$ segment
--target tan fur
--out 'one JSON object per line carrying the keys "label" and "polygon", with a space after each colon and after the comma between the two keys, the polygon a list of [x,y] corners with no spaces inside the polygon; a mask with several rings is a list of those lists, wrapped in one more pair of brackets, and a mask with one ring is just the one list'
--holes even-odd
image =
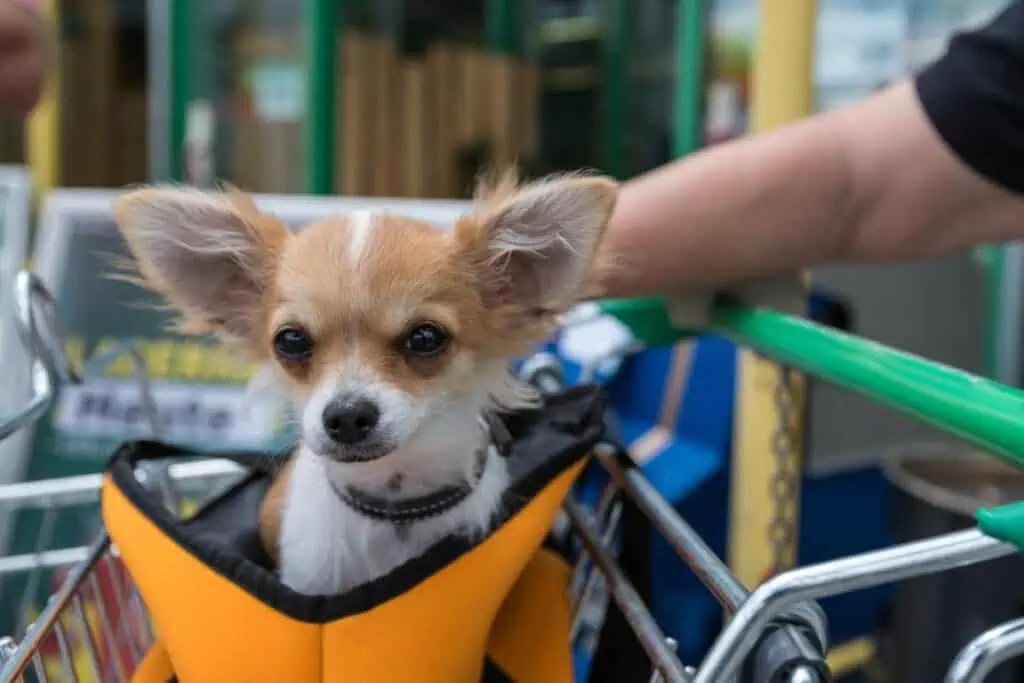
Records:
{"label": "tan fur", "polygon": [[[134,272],[129,271],[121,275],[120,279],[127,280],[156,293],[172,308],[180,313],[174,329],[186,335],[220,334],[218,323],[183,300],[162,274],[146,256],[146,249],[142,248],[135,223],[131,218],[137,207],[152,203],[163,190],[155,189],[142,189],[123,196],[114,202],[115,219],[134,258],[131,263]],[[260,213],[251,199],[239,191],[232,188],[226,196],[231,204],[245,220],[260,246],[267,269],[261,275],[264,282],[273,281],[279,254],[290,237],[290,232],[286,224],[275,217]],[[267,309],[262,308],[251,313],[258,315]]]}
{"label": "tan fur", "polygon": [[278,562],[278,554],[281,517],[281,513],[287,493],[292,470],[294,466],[294,460],[290,459],[274,476],[273,480],[260,506],[258,524],[260,538],[264,548],[275,566]]}

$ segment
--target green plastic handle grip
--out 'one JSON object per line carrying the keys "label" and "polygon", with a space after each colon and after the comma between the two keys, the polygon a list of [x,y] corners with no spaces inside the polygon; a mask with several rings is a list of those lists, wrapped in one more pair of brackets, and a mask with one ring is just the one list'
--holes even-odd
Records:
{"label": "green plastic handle grip", "polygon": [[663,299],[652,297],[650,298],[618,299],[608,299],[600,301],[598,305],[603,312],[616,318],[629,328],[635,339],[647,346],[656,347],[669,345],[699,333],[699,331],[679,329],[673,325]]}
{"label": "green plastic handle grip", "polygon": [[1019,550],[1024,551],[1024,502],[1016,502],[995,508],[978,508],[975,513],[975,518],[981,531],[987,535],[999,540],[1012,544]]}

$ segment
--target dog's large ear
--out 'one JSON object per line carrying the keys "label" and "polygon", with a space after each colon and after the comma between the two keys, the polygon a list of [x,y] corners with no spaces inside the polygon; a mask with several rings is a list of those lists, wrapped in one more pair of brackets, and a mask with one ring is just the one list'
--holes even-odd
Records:
{"label": "dog's large ear", "polygon": [[488,306],[512,305],[523,310],[554,312],[570,306],[581,294],[595,265],[600,244],[617,199],[617,183],[607,178],[570,178],[543,181],[517,189],[506,187],[483,215],[457,225],[456,238],[473,253],[481,295]]}
{"label": "dog's large ear", "polygon": [[191,332],[215,332],[231,341],[254,341],[260,306],[285,241],[289,238],[288,228],[279,220],[259,213],[251,201],[239,193],[217,193],[177,188],[148,188],[129,193],[115,202],[116,220],[134,259],[142,283],[162,296],[182,313],[184,328]]}

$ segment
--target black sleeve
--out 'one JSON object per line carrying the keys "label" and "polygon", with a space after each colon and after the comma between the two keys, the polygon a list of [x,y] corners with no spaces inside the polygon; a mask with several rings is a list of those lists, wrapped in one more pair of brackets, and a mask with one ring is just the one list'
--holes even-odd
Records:
{"label": "black sleeve", "polygon": [[957,34],[951,40],[946,54],[916,75],[917,91],[926,113],[936,130],[956,156],[975,171],[996,183],[1016,192],[1024,193],[1024,0],[1013,0],[995,19],[978,29]]}

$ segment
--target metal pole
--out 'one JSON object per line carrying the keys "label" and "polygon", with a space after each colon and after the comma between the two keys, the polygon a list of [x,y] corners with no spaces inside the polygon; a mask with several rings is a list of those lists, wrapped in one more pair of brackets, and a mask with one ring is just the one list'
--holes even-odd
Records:
{"label": "metal pole", "polygon": [[306,54],[306,106],[304,132],[304,150],[306,191],[311,194],[329,194],[334,191],[335,177],[335,79],[338,66],[336,62],[336,37],[340,19],[344,16],[341,0],[309,0],[305,7],[306,30],[305,42]]}
{"label": "metal pole", "polygon": [[594,529],[585,512],[577,503],[570,499],[563,502],[563,507],[585,548],[605,577],[611,597],[619,607],[624,617],[633,629],[640,643],[656,668],[668,683],[689,683],[693,678],[675,655],[666,638],[647,610],[642,599],[600,543],[600,534]]}
{"label": "metal pole", "polygon": [[612,454],[603,449],[595,449],[596,456],[618,486],[628,494],[694,572],[699,580],[711,591],[721,605],[731,613],[736,611],[748,597],[748,592],[732,575],[728,569],[692,528],[672,509],[670,505],[645,478],[639,471],[622,467]]}

